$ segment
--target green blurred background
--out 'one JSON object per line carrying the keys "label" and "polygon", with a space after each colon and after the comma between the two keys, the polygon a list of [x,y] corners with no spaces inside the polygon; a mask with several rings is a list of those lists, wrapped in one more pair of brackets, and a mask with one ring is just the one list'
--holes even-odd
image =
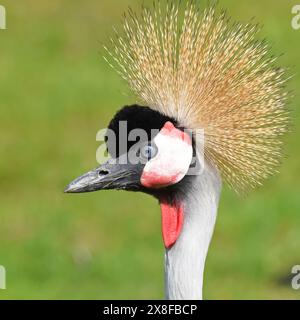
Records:
{"label": "green blurred background", "polygon": [[[0,299],[16,298],[127,299],[163,298],[163,251],[159,207],[154,199],[142,194],[110,191],[72,196],[63,194],[64,186],[78,175],[96,166],[95,153],[99,144],[95,139],[96,131],[105,127],[116,110],[135,101],[125,94],[126,86],[102,59],[102,44],[107,44],[113,26],[119,27],[123,12],[130,6],[139,9],[141,1],[137,0],[50,0],[0,0],[7,10],[7,30],[0,31],[0,262],[7,269],[7,290],[0,290]],[[292,102],[294,121],[293,133],[286,138],[286,157],[279,174],[268,181],[263,187],[242,199],[226,188],[223,193],[215,232],[208,256],[205,276],[204,299],[300,299],[300,290],[296,291],[290,287],[291,267],[300,263],[300,157],[299,80],[300,32],[291,28],[291,8],[297,1],[278,0],[250,1],[219,0],[220,6],[228,9],[230,15],[236,20],[247,21],[255,15],[255,21],[265,24],[260,36],[269,38],[274,53],[285,53],[279,60],[282,65],[291,66],[295,75],[289,85],[296,95]]]}

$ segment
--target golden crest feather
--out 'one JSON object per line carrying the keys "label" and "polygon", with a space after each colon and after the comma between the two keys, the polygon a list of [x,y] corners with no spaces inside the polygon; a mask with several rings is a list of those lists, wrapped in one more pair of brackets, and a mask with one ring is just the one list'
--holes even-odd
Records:
{"label": "golden crest feather", "polygon": [[142,103],[162,113],[177,119],[181,126],[191,129],[203,129],[205,140],[204,147],[205,159],[217,168],[226,182],[237,191],[243,191],[250,187],[254,187],[274,172],[281,159],[282,135],[288,130],[289,114],[286,106],[288,95],[284,88],[286,80],[285,70],[274,65],[276,58],[269,57],[268,45],[255,39],[259,28],[251,24],[231,23],[224,13],[218,13],[213,5],[203,11],[191,0],[183,11],[178,4],[168,4],[165,8],[155,2],[153,9],[143,8],[139,17],[131,9],[124,22],[124,35],[116,34],[112,40],[113,48],[107,51],[113,60],[111,64],[128,83],[131,89]]}

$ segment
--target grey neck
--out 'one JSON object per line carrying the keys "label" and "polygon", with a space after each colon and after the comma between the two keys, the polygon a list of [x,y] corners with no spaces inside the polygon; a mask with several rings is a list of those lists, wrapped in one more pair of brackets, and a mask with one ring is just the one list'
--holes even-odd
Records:
{"label": "grey neck", "polygon": [[184,215],[184,221],[181,233],[175,244],[170,249],[166,249],[165,256],[165,289],[166,299],[178,300],[183,299],[202,299],[202,290],[204,267],[208,249],[213,232],[216,219],[218,205],[221,188],[221,179],[218,172],[206,164],[204,172],[194,177],[192,185],[190,189],[183,199]]}

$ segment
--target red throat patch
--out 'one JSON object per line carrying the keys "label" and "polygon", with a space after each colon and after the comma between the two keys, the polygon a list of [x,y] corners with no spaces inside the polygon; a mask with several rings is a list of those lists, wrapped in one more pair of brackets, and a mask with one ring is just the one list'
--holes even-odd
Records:
{"label": "red throat patch", "polygon": [[182,229],[184,215],[183,211],[183,207],[181,203],[170,204],[162,199],[160,203],[162,218],[162,232],[164,244],[167,249],[171,248],[178,238]]}

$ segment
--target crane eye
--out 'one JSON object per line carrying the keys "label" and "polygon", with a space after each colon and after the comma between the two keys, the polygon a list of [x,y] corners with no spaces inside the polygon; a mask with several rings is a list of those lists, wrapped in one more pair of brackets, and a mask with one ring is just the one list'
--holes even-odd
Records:
{"label": "crane eye", "polygon": [[140,156],[145,159],[149,160],[154,157],[157,153],[157,148],[155,146],[151,145],[147,145],[143,146],[140,150]]}

